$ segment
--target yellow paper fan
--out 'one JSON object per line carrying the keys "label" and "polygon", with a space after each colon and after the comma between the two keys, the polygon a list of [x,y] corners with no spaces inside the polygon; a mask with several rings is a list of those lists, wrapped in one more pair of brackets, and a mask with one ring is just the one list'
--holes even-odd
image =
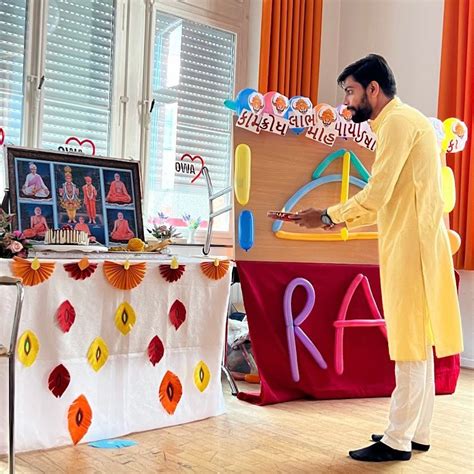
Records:
{"label": "yellow paper fan", "polygon": [[53,274],[55,267],[55,262],[40,262],[36,257],[31,261],[15,256],[12,265],[12,269],[14,276],[22,278],[24,286],[35,286],[45,281]]}
{"label": "yellow paper fan", "polygon": [[136,322],[136,315],[134,310],[130,304],[124,301],[118,308],[115,314],[115,324],[117,328],[123,335],[127,335]]}
{"label": "yellow paper fan", "polygon": [[215,280],[219,280],[225,276],[231,263],[227,260],[220,261],[219,259],[216,259],[212,262],[204,262],[200,264],[202,272],[209,278]]}
{"label": "yellow paper fan", "polygon": [[197,388],[202,392],[206,389],[209,383],[211,377],[209,369],[205,362],[201,360],[196,366],[194,372],[194,382]]}
{"label": "yellow paper fan", "polygon": [[96,372],[100,370],[106,362],[108,358],[108,348],[105,342],[101,337],[97,337],[91,344],[88,351],[87,356],[90,365]]}
{"label": "yellow paper fan", "polygon": [[23,333],[18,341],[18,355],[19,359],[26,367],[30,367],[34,363],[39,352],[39,342],[37,336],[32,331],[28,330]]}
{"label": "yellow paper fan", "polygon": [[131,264],[128,260],[123,263],[118,263],[110,261],[104,261],[104,274],[111,285],[119,289],[128,290],[135,288],[141,283],[146,273],[146,262]]}

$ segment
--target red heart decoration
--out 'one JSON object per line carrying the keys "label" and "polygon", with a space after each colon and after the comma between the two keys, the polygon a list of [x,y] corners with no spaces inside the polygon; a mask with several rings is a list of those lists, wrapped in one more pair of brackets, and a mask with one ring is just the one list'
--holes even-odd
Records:
{"label": "red heart decoration", "polygon": [[95,155],[96,150],[95,145],[90,139],[85,139],[81,141],[76,137],[70,137],[66,140],[65,144],[67,145],[74,141],[78,143],[79,146],[81,146],[85,144],[89,144],[91,146],[92,150],[92,155]]}
{"label": "red heart decoration", "polygon": [[199,160],[201,163],[201,169],[197,175],[191,180],[191,184],[199,178],[202,173],[202,169],[204,166],[204,161],[202,157],[198,155],[194,156],[192,156],[188,153],[183,154],[180,159],[181,161],[186,158],[188,158],[192,160],[190,161]]}

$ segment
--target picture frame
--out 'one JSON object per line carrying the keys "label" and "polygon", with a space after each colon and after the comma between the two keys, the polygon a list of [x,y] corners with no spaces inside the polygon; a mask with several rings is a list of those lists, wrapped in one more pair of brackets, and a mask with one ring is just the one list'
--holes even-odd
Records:
{"label": "picture frame", "polygon": [[5,152],[7,164],[10,212],[14,214],[13,227],[23,232],[27,239],[42,242],[47,229],[58,229],[66,226],[88,232],[98,243],[108,246],[120,245],[135,237],[144,240],[140,170],[140,162],[110,158],[101,158],[83,155],[21,147],[7,147]]}

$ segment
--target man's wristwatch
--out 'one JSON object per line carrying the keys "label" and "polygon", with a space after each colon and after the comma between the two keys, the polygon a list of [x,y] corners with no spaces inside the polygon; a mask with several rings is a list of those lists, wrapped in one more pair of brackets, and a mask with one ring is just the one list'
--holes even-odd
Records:
{"label": "man's wristwatch", "polygon": [[333,227],[335,224],[330,217],[327,212],[327,209],[326,209],[322,212],[321,216],[321,220],[324,225]]}

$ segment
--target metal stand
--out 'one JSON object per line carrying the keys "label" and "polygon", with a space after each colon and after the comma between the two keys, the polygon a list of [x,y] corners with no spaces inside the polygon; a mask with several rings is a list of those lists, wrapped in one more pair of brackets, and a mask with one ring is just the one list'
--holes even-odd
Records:
{"label": "metal stand", "polygon": [[0,345],[0,357],[8,357],[9,369],[9,451],[8,455],[9,463],[9,473],[13,474],[15,470],[14,421],[15,395],[15,356],[18,333],[24,295],[24,288],[21,279],[5,276],[0,277],[0,286],[17,286],[17,297],[13,325],[11,335],[9,350]]}
{"label": "metal stand", "polygon": [[233,188],[230,186],[218,192],[214,193],[213,188],[212,182],[210,177],[208,168],[203,166],[202,171],[207,183],[209,204],[209,221],[207,230],[206,239],[203,249],[203,254],[208,255],[210,251],[213,223],[214,218],[220,215],[232,210],[232,205],[229,205],[217,211],[214,211],[214,203],[213,201],[219,197],[231,192]]}

